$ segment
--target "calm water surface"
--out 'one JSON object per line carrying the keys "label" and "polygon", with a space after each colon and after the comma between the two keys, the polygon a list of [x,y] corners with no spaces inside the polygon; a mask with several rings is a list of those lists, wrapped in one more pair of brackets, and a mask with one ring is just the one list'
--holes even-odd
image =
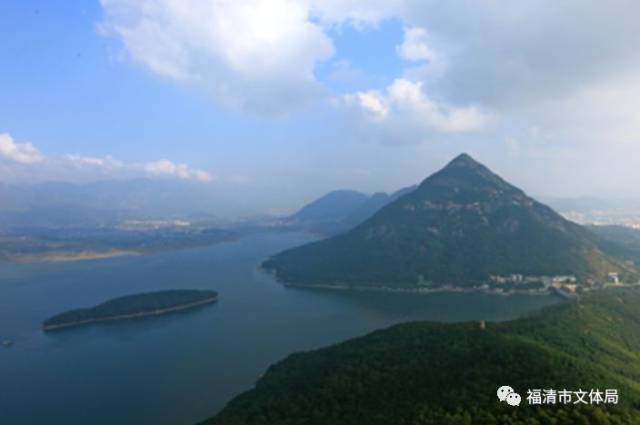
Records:
{"label": "calm water surface", "polygon": [[[504,320],[559,301],[553,297],[533,296],[502,297],[477,294],[436,294],[425,296],[379,293],[352,293],[339,291],[286,289],[256,268],[267,255],[310,240],[305,234],[258,234],[239,241],[202,248],[145,256],[72,263],[0,266],[0,339],[12,339],[14,346],[0,349],[0,425],[15,425],[43,423],[65,425],[192,424],[217,412],[232,396],[250,388],[269,365],[295,351],[308,350],[340,341],[403,321],[426,319],[450,322],[479,319]],[[183,314],[75,329],[46,335],[38,329],[44,319],[63,310],[94,305],[110,298],[132,293],[171,288],[216,289],[220,295],[219,304]]]}

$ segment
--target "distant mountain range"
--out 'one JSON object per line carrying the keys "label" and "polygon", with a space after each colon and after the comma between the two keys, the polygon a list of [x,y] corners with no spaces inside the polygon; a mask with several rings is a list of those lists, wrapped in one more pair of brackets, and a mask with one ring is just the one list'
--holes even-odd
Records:
{"label": "distant mountain range", "polygon": [[287,225],[301,227],[325,235],[333,235],[341,233],[352,228],[366,220],[387,204],[394,201],[402,195],[415,189],[415,185],[397,191],[391,194],[380,192],[369,195],[353,190],[339,190],[333,191],[308,204],[285,220]]}
{"label": "distant mountain range", "polygon": [[[285,283],[296,285],[317,285],[402,288],[437,287],[448,284],[456,286],[477,286],[487,282],[493,276],[516,274],[542,276],[573,275],[581,280],[604,279],[609,272],[635,276],[636,269],[605,250],[611,247],[589,230],[565,219],[550,208],[529,197],[521,190],[508,183],[466,154],[461,154],[444,168],[426,179],[413,190],[406,190],[388,202],[359,225],[337,236],[277,254],[263,264],[264,268],[272,271]],[[350,205],[365,202],[364,198],[350,193]],[[308,217],[317,204],[300,211]],[[335,199],[324,204],[335,206]],[[344,224],[348,215],[341,215]]]}
{"label": "distant mountain range", "polygon": [[135,179],[137,180],[113,180],[82,184],[75,184],[63,182],[49,182],[34,184],[0,184],[0,230],[15,227],[59,227],[74,226],[99,227],[112,225],[128,219],[143,219],[193,216],[199,213],[211,217],[226,206],[224,202],[212,192],[211,186],[203,183],[162,180]]}

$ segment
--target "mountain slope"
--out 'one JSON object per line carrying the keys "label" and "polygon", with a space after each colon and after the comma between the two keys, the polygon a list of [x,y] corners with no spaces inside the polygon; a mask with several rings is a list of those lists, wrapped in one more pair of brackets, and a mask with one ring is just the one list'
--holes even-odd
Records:
{"label": "mountain slope", "polygon": [[386,287],[440,286],[446,284],[473,286],[485,283],[491,275],[521,274],[530,275],[575,275],[582,279],[604,277],[608,271],[627,272],[625,266],[602,252],[591,233],[582,227],[565,219],[548,207],[527,196],[524,192],[508,183],[466,154],[461,154],[441,170],[428,178],[414,190],[401,196],[354,229],[332,238],[289,250],[270,258],[262,265],[286,283],[305,285],[336,285]]}
{"label": "mountain slope", "polygon": [[297,222],[337,222],[345,219],[348,214],[368,201],[368,196],[360,192],[351,190],[335,190],[308,204],[293,215],[290,219]]}
{"label": "mountain slope", "polygon": [[351,212],[344,220],[345,230],[353,228],[362,223],[372,216],[383,207],[396,200],[400,197],[415,190],[417,186],[411,186],[399,190],[389,195],[385,193],[381,192],[373,194],[366,202]]}
{"label": "mountain slope", "polygon": [[640,264],[640,230],[624,226],[614,225],[589,225],[585,227],[598,236],[600,241],[600,245],[609,251],[616,252],[616,255],[633,260],[636,264]]}
{"label": "mountain slope", "polygon": [[388,194],[381,192],[372,195],[362,204],[349,212],[349,214],[344,217],[343,222],[346,228],[349,229],[354,227],[366,220],[391,201],[391,198]]}
{"label": "mountain slope", "polygon": [[[544,310],[532,317],[504,323],[489,323],[483,331],[477,323],[441,324],[427,322],[403,324],[324,349],[292,355],[270,368],[253,389],[233,399],[220,414],[205,423],[211,425],[369,424],[373,425],[402,424],[422,425],[597,424],[607,425],[640,423],[640,293],[636,290],[616,290],[591,293],[577,303],[564,303]],[[532,406],[527,403],[527,389],[586,390],[616,388],[619,394],[619,405],[599,405],[565,404]],[[522,395],[522,404],[516,408],[497,402],[496,389],[508,384]]]}

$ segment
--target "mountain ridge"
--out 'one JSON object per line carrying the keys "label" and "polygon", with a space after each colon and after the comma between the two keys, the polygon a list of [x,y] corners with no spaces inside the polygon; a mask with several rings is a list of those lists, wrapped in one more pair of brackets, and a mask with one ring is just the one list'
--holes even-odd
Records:
{"label": "mountain ridge", "polygon": [[374,214],[381,208],[409,191],[414,190],[416,186],[410,186],[391,193],[377,192],[370,195],[354,190],[341,189],[329,192],[305,205],[296,212],[288,217],[284,221],[287,226],[300,227],[325,236],[331,236],[342,233],[356,226]]}

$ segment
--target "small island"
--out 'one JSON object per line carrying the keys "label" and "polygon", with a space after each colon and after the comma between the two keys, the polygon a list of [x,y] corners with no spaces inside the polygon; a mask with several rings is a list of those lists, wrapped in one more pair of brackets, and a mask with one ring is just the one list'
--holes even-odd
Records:
{"label": "small island", "polygon": [[217,292],[209,290],[166,290],[154,292],[137,294],[120,297],[110,300],[91,308],[77,309],[64,312],[56,315],[43,322],[43,331],[52,331],[99,322],[130,319],[166,314],[195,308],[216,302],[218,298]]}

